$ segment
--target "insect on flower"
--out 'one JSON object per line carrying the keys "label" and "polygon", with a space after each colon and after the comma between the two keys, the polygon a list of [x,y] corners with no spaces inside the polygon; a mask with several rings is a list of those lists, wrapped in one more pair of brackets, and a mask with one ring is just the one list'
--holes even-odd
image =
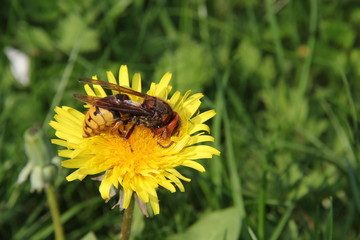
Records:
{"label": "insect on flower", "polygon": [[[160,142],[168,140],[172,136],[178,133],[181,125],[181,121],[178,113],[174,112],[170,105],[162,99],[138,92],[134,90],[111,83],[94,79],[80,78],[79,81],[84,84],[90,84],[99,85],[105,88],[120,92],[117,94],[101,98],[93,96],[78,94],[74,94],[75,98],[85,103],[92,105],[87,112],[85,118],[83,126],[83,137],[91,137],[102,133],[109,132],[112,134],[118,134],[125,139],[129,139],[136,126],[143,125],[151,130],[155,135],[159,136],[158,144],[165,148],[170,147],[173,143],[163,146]],[[137,96],[143,99],[141,103],[131,100],[129,95]]]}

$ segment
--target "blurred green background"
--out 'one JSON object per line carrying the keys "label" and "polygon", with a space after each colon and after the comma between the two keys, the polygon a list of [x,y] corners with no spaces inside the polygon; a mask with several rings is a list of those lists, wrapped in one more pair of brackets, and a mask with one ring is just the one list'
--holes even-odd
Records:
{"label": "blurred green background", "polygon": [[[116,76],[121,63],[128,65],[130,75],[140,71],[146,90],[152,80],[157,82],[165,72],[173,72],[172,84],[176,90],[184,91],[190,89],[205,93],[201,110],[216,109],[218,115],[209,122],[215,141],[214,146],[222,151],[221,157],[201,161],[207,168],[205,175],[185,168],[180,172],[193,179],[191,183],[185,183],[186,192],[172,194],[162,189],[158,190],[161,208],[160,215],[146,219],[136,212],[132,239],[360,239],[360,153],[359,149],[360,35],[360,2],[356,0],[238,0],[221,1],[187,0],[183,1],[145,0],[24,1],[10,0],[1,2],[0,19],[0,42],[2,51],[0,56],[0,182],[0,239],[54,239],[54,230],[45,193],[30,192],[30,183],[16,184],[18,177],[28,160],[24,147],[24,132],[35,125],[42,126],[48,143],[55,133],[47,124],[54,114],[54,105],[66,105],[82,109],[81,104],[72,97],[72,93],[83,93],[83,88],[75,79],[96,74],[102,79],[106,78],[105,70],[112,70]],[[110,210],[117,200],[104,203],[98,191],[99,183],[91,180],[66,182],[65,177],[71,171],[59,168],[55,183],[57,198],[67,239],[118,239],[122,216],[118,209]],[[29,83],[22,84],[15,79],[11,71],[11,63],[4,51],[9,47],[17,48],[30,58]],[[49,145],[49,162],[56,154],[57,147]]]}

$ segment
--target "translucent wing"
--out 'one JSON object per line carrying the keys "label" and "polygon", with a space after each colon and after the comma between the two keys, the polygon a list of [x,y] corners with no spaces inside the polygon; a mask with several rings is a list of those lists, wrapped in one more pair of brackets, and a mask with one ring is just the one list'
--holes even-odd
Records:
{"label": "translucent wing", "polygon": [[86,84],[92,84],[99,85],[107,89],[109,89],[132,95],[141,97],[143,98],[150,97],[149,95],[142,93],[136,91],[125,87],[120,86],[116,84],[111,83],[99,80],[92,79],[86,78],[80,78],[77,80],[81,83]]}
{"label": "translucent wing", "polygon": [[117,111],[123,114],[130,114],[138,116],[150,116],[154,113],[152,111],[144,108],[140,105],[137,103],[127,99],[124,100],[119,97],[123,96],[127,96],[122,94],[107,96],[109,97],[102,98],[94,96],[85,95],[79,94],[74,94],[74,97],[79,100],[85,103],[102,108],[109,110]]}

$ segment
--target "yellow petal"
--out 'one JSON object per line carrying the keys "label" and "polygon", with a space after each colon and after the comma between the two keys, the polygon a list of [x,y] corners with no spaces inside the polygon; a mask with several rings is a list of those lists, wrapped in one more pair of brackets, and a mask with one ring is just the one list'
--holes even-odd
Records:
{"label": "yellow petal", "polygon": [[55,121],[51,122],[51,126],[59,132],[61,132],[69,136],[72,136],[76,138],[81,138],[82,136],[82,129],[78,126],[65,125],[58,122],[53,122]]}
{"label": "yellow petal", "polygon": [[121,86],[130,87],[129,82],[129,80],[128,69],[126,65],[121,65],[120,69],[119,70],[119,83]]}
{"label": "yellow petal", "polygon": [[173,169],[167,169],[166,171],[170,173],[180,179],[185,180],[183,181],[188,181],[188,182],[192,180],[189,178],[187,178],[181,174],[176,169],[172,168]]}
{"label": "yellow petal", "polygon": [[84,85],[85,93],[86,91],[87,95],[92,96],[96,96],[96,94],[93,89],[88,85],[90,84],[86,84]]}
{"label": "yellow petal", "polygon": [[60,150],[58,151],[58,155],[61,157],[74,158],[78,156],[81,152],[82,151],[84,150],[80,149],[77,149],[75,150]]}
{"label": "yellow petal", "polygon": [[185,189],[183,185],[179,179],[175,176],[173,174],[169,173],[170,174],[166,174],[165,177],[172,181],[177,186],[182,193],[183,191],[184,193]]}
{"label": "yellow petal", "polygon": [[79,174],[79,171],[77,170],[75,171],[66,177],[67,181],[72,181],[77,179],[81,181],[87,176],[85,175]]}
{"label": "yellow petal", "polygon": [[137,74],[134,74],[132,81],[132,89],[136,91],[140,92],[142,91],[141,80],[141,75],[139,73],[135,73]]}
{"label": "yellow petal", "polygon": [[82,113],[72,108],[64,106],[65,107],[57,107],[54,109],[58,116],[59,115],[60,120],[61,119],[67,119],[67,121],[72,121],[76,123],[83,122],[84,118],[85,115]]}
{"label": "yellow petal", "polygon": [[126,208],[124,209],[128,208],[129,205],[133,194],[133,190],[126,188],[124,188],[124,199],[123,208]]}
{"label": "yellow petal", "polygon": [[205,168],[199,163],[194,161],[188,160],[189,161],[184,161],[182,165],[188,167],[195,169],[201,172],[205,172]]}
{"label": "yellow petal", "polygon": [[184,101],[184,105],[187,106],[185,105],[191,104],[198,101],[202,98],[203,98],[204,95],[201,93],[197,93],[192,95]]}
{"label": "yellow petal", "polygon": [[181,106],[181,108],[184,108],[183,105],[186,100],[191,93],[193,91],[189,90],[186,92],[185,93],[178,103],[177,105]]}
{"label": "yellow petal", "polygon": [[181,153],[182,154],[188,159],[193,159],[208,158],[212,158],[213,155],[220,155],[220,151],[210,146],[202,145],[198,145],[194,146],[191,146],[184,149]]}
{"label": "yellow petal", "polygon": [[105,199],[110,199],[110,189],[112,185],[111,177],[112,171],[113,170],[109,170],[105,175],[101,182],[100,187],[99,185],[99,190],[102,198]]}
{"label": "yellow petal", "polygon": [[159,185],[160,185],[165,188],[169,190],[169,191],[173,193],[174,192],[176,191],[175,187],[167,180],[163,177],[162,176],[160,181],[159,179]]}
{"label": "yellow petal", "polygon": [[208,125],[204,124],[197,124],[193,125],[193,126],[189,128],[189,133],[192,134],[193,134],[200,131],[204,131],[208,133],[210,132],[210,129]]}
{"label": "yellow petal", "polygon": [[212,142],[214,141],[214,137],[213,137],[209,135],[198,135],[196,136],[191,136],[191,138],[189,140],[187,144],[188,146],[191,145],[204,142]]}
{"label": "yellow petal", "polygon": [[179,100],[181,96],[181,93],[178,91],[176,91],[172,96],[170,99],[170,103],[174,106],[176,105]]}
{"label": "yellow petal", "polygon": [[73,149],[78,147],[78,144],[73,143],[66,141],[58,139],[51,139],[51,143],[61,146],[67,147],[68,148]]}
{"label": "yellow petal", "polygon": [[168,86],[171,79],[172,74],[168,72],[162,78],[159,83],[156,87],[156,89],[154,93],[155,95],[156,96],[160,98],[165,99],[167,98],[168,90],[169,92]]}
{"label": "yellow petal", "polygon": [[180,152],[187,144],[190,138],[190,136],[188,135],[184,135],[181,139],[181,140],[177,142],[175,146],[173,148],[169,148],[168,153],[169,154],[174,154]]}
{"label": "yellow petal", "polygon": [[[157,195],[153,196],[155,195],[152,195],[148,197],[150,198],[150,203],[153,211],[155,215],[159,214],[160,212],[159,201]],[[155,193],[156,195],[156,192]]]}
{"label": "yellow petal", "polygon": [[79,168],[81,167],[89,161],[89,159],[87,158],[74,158],[74,159],[62,161],[61,164],[61,166],[68,168]]}
{"label": "yellow petal", "polygon": [[203,123],[216,115],[216,114],[215,110],[209,110],[207,111],[202,113],[191,119],[192,122],[197,123]]}
{"label": "yellow petal", "polygon": [[74,128],[82,128],[83,122],[78,119],[73,119],[66,117],[65,117],[62,115],[55,115],[54,118],[57,122],[63,125],[68,126]]}
{"label": "yellow petal", "polygon": [[[115,84],[118,84],[115,77],[112,72],[108,71],[106,72],[107,76],[108,82]],[[114,95],[119,93],[118,91],[112,90],[112,94]]]}
{"label": "yellow petal", "polygon": [[107,96],[107,95],[103,88],[99,85],[93,85],[94,91],[95,89],[96,96],[103,98]]}
{"label": "yellow petal", "polygon": [[[69,141],[73,143],[80,143],[82,141],[82,137],[81,134],[75,133],[74,134],[61,131],[56,131],[55,134],[58,138],[63,139]],[[64,127],[63,125],[62,127]]]}
{"label": "yellow petal", "polygon": [[149,202],[149,196],[147,192],[148,191],[143,190],[141,191],[136,191],[136,193],[141,200],[142,201],[145,203]]}

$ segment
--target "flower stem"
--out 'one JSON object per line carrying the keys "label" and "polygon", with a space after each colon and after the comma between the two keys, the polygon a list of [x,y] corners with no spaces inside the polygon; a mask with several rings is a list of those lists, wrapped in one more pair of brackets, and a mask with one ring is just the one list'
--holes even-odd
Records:
{"label": "flower stem", "polygon": [[54,227],[55,235],[55,239],[58,240],[63,240],[65,239],[64,234],[63,227],[61,223],[59,210],[53,186],[50,183],[46,189],[47,198],[53,223]]}
{"label": "flower stem", "polygon": [[131,229],[132,219],[134,208],[134,196],[132,196],[130,203],[127,209],[125,209],[125,211],[122,224],[121,232],[120,236],[120,240],[128,240],[130,236]]}

